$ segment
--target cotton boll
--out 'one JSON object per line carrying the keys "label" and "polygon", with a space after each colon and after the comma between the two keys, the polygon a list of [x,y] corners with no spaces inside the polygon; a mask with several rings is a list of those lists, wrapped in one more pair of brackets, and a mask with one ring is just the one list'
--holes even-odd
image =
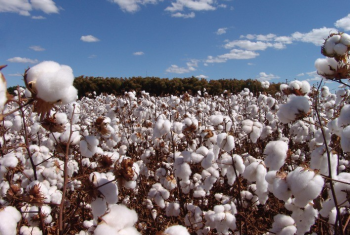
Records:
{"label": "cotton boll", "polygon": [[298,209],[294,210],[291,216],[295,221],[296,222],[297,232],[296,234],[299,235],[303,235],[310,230],[311,226],[315,223],[315,221],[318,216],[318,211],[315,209],[314,209],[312,205],[308,204],[302,209]]}
{"label": "cotton boll", "polygon": [[267,167],[271,170],[279,170],[284,164],[285,160],[287,156],[288,146],[288,144],[282,141],[270,141],[266,146],[264,150],[264,155],[266,155],[264,162],[266,166]]}
{"label": "cotton boll", "polygon": [[346,46],[350,46],[350,35],[346,33],[342,33],[341,36],[340,43]]}
{"label": "cotton boll", "polygon": [[346,45],[339,43],[335,45],[334,48],[334,52],[338,55],[342,55],[346,54],[348,49]]}
{"label": "cotton boll", "polygon": [[8,206],[6,207],[0,211],[0,222],[1,220],[0,227],[0,234],[13,235],[11,234],[15,235],[17,230],[16,231],[17,224],[21,219],[21,215],[19,211],[14,207],[10,206]]}
{"label": "cotton boll", "polygon": [[[101,219],[107,224],[113,228],[118,231],[129,227],[133,227],[133,225],[137,222],[138,218],[137,213],[133,210],[130,209],[123,205],[113,204],[108,207],[109,211],[109,213],[105,214]],[[97,229],[99,226],[98,224]]]}
{"label": "cotton boll", "polygon": [[107,203],[112,204],[116,203],[118,200],[118,188],[115,182],[110,182],[110,180],[106,178],[107,177],[97,172],[92,172],[94,173],[91,173],[89,178],[93,185],[98,188],[99,191],[103,194],[105,199]]}
{"label": "cotton boll", "polygon": [[346,127],[342,130],[341,135],[341,146],[343,151],[346,152],[350,152],[350,125]]}
{"label": "cotton boll", "polygon": [[180,212],[180,204],[177,202],[172,202],[171,204],[170,202],[166,208],[166,216],[175,216],[175,217],[179,216]]}
{"label": "cotton boll", "polygon": [[274,216],[274,221],[272,225],[272,229],[270,231],[278,235],[294,235],[297,231],[297,229],[294,224],[295,224],[294,220],[292,217],[285,215],[281,214],[277,214],[279,215]]}
{"label": "cotton boll", "polygon": [[337,61],[333,58],[320,58],[315,61],[315,66],[317,70],[317,73],[321,75],[332,75],[334,74],[334,70],[337,69]]}
{"label": "cotton boll", "polygon": [[19,235],[42,235],[42,231],[37,227],[32,227],[22,226],[20,229],[19,233],[21,234]]}
{"label": "cotton boll", "polygon": [[187,228],[181,225],[175,225],[168,227],[164,232],[164,234],[171,235],[190,235],[190,234],[187,229]]}
{"label": "cotton boll", "polygon": [[35,81],[35,88],[37,93],[37,97],[42,99],[47,102],[56,102],[60,101],[64,103],[68,103],[74,101],[76,98],[77,93],[76,89],[72,86],[74,78],[73,71],[69,66],[63,65],[59,65],[58,63],[51,61],[44,61],[34,66],[27,71],[26,76],[27,82]]}
{"label": "cotton boll", "polygon": [[102,223],[98,225],[94,231],[94,234],[97,235],[104,235],[108,234],[113,235],[117,235],[119,234],[117,230],[111,226],[107,224]]}
{"label": "cotton boll", "polygon": [[[310,168],[320,170],[320,173],[328,176],[329,175],[328,158],[327,152],[323,146],[321,146],[312,151],[311,155]],[[338,161],[338,157],[337,155],[330,152],[331,169],[332,173],[332,177],[336,178],[337,173]]]}
{"label": "cotton boll", "polygon": [[295,170],[288,174],[287,178],[287,182],[295,198],[294,202],[298,207],[303,207],[311,200],[315,199],[320,193],[324,185],[324,181],[322,177],[314,172],[310,170],[303,169],[302,167],[297,167]]}
{"label": "cotton boll", "polygon": [[225,133],[222,133],[217,136],[217,143],[219,147],[227,152],[230,152],[235,146],[234,137]]}
{"label": "cotton boll", "polygon": [[293,96],[289,98],[287,103],[280,106],[279,111],[278,109],[277,115],[281,122],[284,123],[288,123],[295,120],[297,118],[302,118],[306,116],[310,109],[310,105],[308,100],[306,97],[302,96]]}

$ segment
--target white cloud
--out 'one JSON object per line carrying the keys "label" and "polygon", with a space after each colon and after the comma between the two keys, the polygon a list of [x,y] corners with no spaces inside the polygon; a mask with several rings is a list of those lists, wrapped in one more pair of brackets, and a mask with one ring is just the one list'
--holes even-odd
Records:
{"label": "white cloud", "polygon": [[27,1],[29,0],[10,0],[12,1],[6,0],[0,0],[0,12],[11,12],[20,14],[21,15],[28,16],[31,14],[29,13],[32,9],[32,5]]}
{"label": "white cloud", "polygon": [[304,73],[300,73],[296,75],[298,76],[298,77],[306,75]]}
{"label": "white cloud", "polygon": [[170,65],[172,66],[168,68],[167,67],[166,72],[171,73],[175,73],[180,74],[189,72],[189,70],[188,69],[183,67],[179,67],[176,65]]}
{"label": "white cloud", "polygon": [[97,57],[95,54],[93,54],[87,57],[90,59]]}
{"label": "white cloud", "polygon": [[197,75],[199,76],[194,76],[200,79],[204,78],[205,79],[210,78],[208,76],[204,75]]}
{"label": "white cloud", "polygon": [[193,71],[196,71],[196,69],[198,66],[198,64],[199,60],[197,60],[193,59],[186,63],[187,67],[180,67],[176,65],[171,65],[168,69],[167,67],[166,72],[173,73],[181,74],[186,73]]}
{"label": "white cloud", "polygon": [[262,81],[268,81],[272,79],[278,79],[281,77],[271,74],[267,74],[264,72],[260,72],[258,76],[255,78]]}
{"label": "white cloud", "polygon": [[59,12],[59,10],[55,4],[52,0],[31,0],[32,6],[35,9],[40,10],[46,13],[46,14],[57,13]]}
{"label": "white cloud", "polygon": [[8,12],[17,13],[21,15],[28,16],[30,16],[30,11],[34,10],[33,9],[42,11],[46,13],[46,14],[57,13],[60,11],[52,0],[31,0],[31,3],[27,0],[0,0],[0,12]]}
{"label": "white cloud", "polygon": [[246,38],[250,40],[266,41],[270,41],[274,40],[275,37],[276,39],[276,35],[271,33],[269,34],[264,35],[260,34],[247,34],[246,36],[242,35],[241,34],[240,38]]}
{"label": "white cloud", "polygon": [[45,17],[41,16],[33,16],[30,18],[38,20],[47,19]]}
{"label": "white cloud", "polygon": [[165,9],[167,11],[175,12],[176,11],[183,11],[185,7],[186,8],[191,9],[189,10],[202,11],[214,10],[217,8],[213,6],[215,2],[214,0],[176,0],[176,2],[172,2],[170,6]]}
{"label": "white cloud", "polygon": [[38,60],[34,59],[34,60],[32,59],[20,57],[14,57],[7,60],[8,61],[14,63],[31,63],[33,64],[38,62]]}
{"label": "white cloud", "polygon": [[227,8],[227,5],[225,4],[221,4],[217,6],[220,8]]}
{"label": "white cloud", "polygon": [[44,51],[45,49],[40,46],[33,46],[29,47],[29,48],[35,51]]}
{"label": "white cloud", "polygon": [[319,46],[323,45],[324,41],[329,35],[331,32],[335,33],[339,31],[333,28],[329,28],[323,27],[324,28],[317,29],[313,29],[309,32],[308,33],[304,33],[296,32],[292,34],[292,38],[295,40],[305,42],[312,43],[317,46]]}
{"label": "white cloud", "polygon": [[335,25],[337,28],[341,28],[345,30],[346,31],[350,31],[350,14],[347,15],[347,16],[341,19],[336,21],[335,24]]}
{"label": "white cloud", "polygon": [[110,2],[115,3],[124,11],[131,13],[133,13],[139,10],[140,10],[140,5],[152,4],[156,4],[160,1],[163,1],[161,0],[109,0]]}
{"label": "white cloud", "polygon": [[144,55],[144,52],[140,51],[136,52],[134,52],[133,55],[139,56]]}
{"label": "white cloud", "polygon": [[226,33],[227,28],[219,28],[216,33],[217,35],[221,35]]}
{"label": "white cloud", "polygon": [[224,46],[226,49],[230,49],[236,47],[238,47],[247,50],[254,50],[252,51],[259,50],[264,50],[269,47],[272,47],[273,45],[274,44],[259,41],[255,42],[254,42],[247,40],[234,40],[236,41],[232,41],[225,44]]}
{"label": "white cloud", "polygon": [[79,39],[85,42],[96,42],[100,41],[100,40],[92,35],[85,35],[87,36],[83,36]]}
{"label": "white cloud", "polygon": [[256,57],[260,54],[253,51],[243,50],[236,49],[232,49],[230,52],[216,57],[210,56],[208,56],[205,62],[208,63],[223,63],[231,59],[251,59]]}
{"label": "white cloud", "polygon": [[178,13],[174,13],[170,16],[174,17],[183,18],[193,18],[195,17],[195,13],[193,12],[186,14],[180,13],[182,12],[176,12]]}

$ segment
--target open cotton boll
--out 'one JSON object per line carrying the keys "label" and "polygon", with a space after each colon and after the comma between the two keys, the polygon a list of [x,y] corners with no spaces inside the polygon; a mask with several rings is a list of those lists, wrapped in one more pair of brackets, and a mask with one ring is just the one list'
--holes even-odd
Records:
{"label": "open cotton boll", "polygon": [[350,125],[348,126],[342,130],[341,135],[341,146],[343,151],[346,152],[350,152]]}
{"label": "open cotton boll", "polygon": [[[310,164],[310,168],[315,170],[316,169],[320,170],[320,173],[324,175],[329,175],[328,158],[327,153],[324,147],[322,146],[321,146],[312,151],[311,156]],[[335,178],[337,174],[338,162],[338,157],[337,155],[330,152],[330,159],[331,165],[332,177]]]}
{"label": "open cotton boll", "polygon": [[286,124],[287,123],[291,122],[297,119],[302,118],[306,116],[310,109],[310,105],[308,100],[309,99],[303,96],[292,96],[287,100],[289,101],[285,104],[280,105],[280,107],[277,113],[277,115],[281,122]]}
{"label": "open cotton boll", "polygon": [[99,144],[99,140],[94,136],[85,136],[83,140],[80,141],[80,151],[82,156],[90,158],[96,153],[98,144]]}
{"label": "open cotton boll", "polygon": [[335,74],[334,70],[336,70],[338,66],[338,62],[333,58],[320,58],[315,61],[315,66],[317,70],[317,73],[321,75],[325,75],[325,76],[329,75],[330,76]]}
{"label": "open cotton boll", "polygon": [[349,125],[350,123],[350,105],[348,104],[347,104],[343,106],[341,110],[340,114],[338,118],[338,126],[340,127],[344,127]]}
{"label": "open cotton boll", "polygon": [[166,216],[175,216],[175,217],[179,216],[180,212],[180,204],[177,202],[172,202],[168,204],[166,208]]}
{"label": "open cotton boll", "polygon": [[315,210],[311,204],[308,204],[302,209],[297,208],[299,209],[294,210],[291,216],[295,221],[297,229],[297,235],[303,235],[310,230],[311,226],[315,223],[316,218],[318,217],[318,212],[316,208]]}
{"label": "open cotton boll", "polygon": [[339,43],[335,45],[334,48],[334,52],[338,55],[342,55],[346,54],[348,49],[346,45]]}
{"label": "open cotton boll", "polygon": [[266,155],[266,157],[264,161],[265,165],[270,169],[268,170],[279,170],[284,164],[286,157],[287,157],[288,145],[286,142],[282,141],[270,141],[266,146],[264,150],[264,155]]}
{"label": "open cotton boll", "polygon": [[103,194],[105,199],[107,203],[112,204],[116,203],[118,200],[118,188],[115,182],[110,182],[110,180],[106,178],[107,177],[97,172],[92,172],[94,173],[91,173],[89,178],[95,187],[98,187],[98,190]]}
{"label": "open cotton boll", "polygon": [[93,216],[96,219],[101,216],[104,215],[107,209],[107,204],[105,199],[103,198],[96,198],[95,200],[91,202],[91,208]]}
{"label": "open cotton boll", "polygon": [[26,77],[28,82],[34,81],[37,94],[37,97],[47,102],[56,102],[60,101],[63,103],[68,103],[74,101],[77,97],[77,90],[73,86],[74,76],[71,67],[64,65],[60,65],[53,61],[44,61],[34,66],[27,71]]}
{"label": "open cotton boll", "polygon": [[341,36],[340,43],[346,46],[350,46],[350,35],[346,33],[342,33]]}
{"label": "open cotton boll", "polygon": [[295,222],[293,218],[289,216],[281,214],[277,214],[279,215],[274,216],[274,221],[270,230],[272,232],[277,235],[293,235],[296,233],[297,229],[294,224],[295,224]]}
{"label": "open cotton boll", "polygon": [[181,225],[175,225],[168,227],[164,232],[163,234],[170,235],[190,235],[190,234],[187,229],[187,228]]}
{"label": "open cotton boll", "polygon": [[322,177],[314,172],[315,171],[305,169],[301,167],[297,167],[294,171],[290,172],[287,177],[287,182],[295,198],[294,202],[296,206],[302,207],[306,206],[309,201],[315,199],[320,193],[324,185],[324,181]]}
{"label": "open cotton boll", "polygon": [[32,227],[22,226],[20,229],[20,235],[42,235],[42,231],[37,227]]}
{"label": "open cotton boll", "polygon": [[227,152],[230,152],[233,148],[234,150],[235,146],[234,137],[231,135],[227,135],[226,133],[222,133],[217,136],[217,144],[219,147]]}
{"label": "open cotton boll", "polygon": [[153,184],[151,189],[150,190],[148,194],[148,198],[152,199],[153,198],[158,206],[161,208],[165,208],[165,201],[163,200],[167,200],[169,198],[170,194],[170,192],[164,188],[162,186],[160,183],[157,183]]}
{"label": "open cotton boll", "polygon": [[0,234],[7,235],[15,235],[17,230],[17,224],[21,219],[21,214],[15,207],[9,206],[6,207],[1,209],[0,212]]}
{"label": "open cotton boll", "polygon": [[[135,223],[136,223],[138,219],[138,215],[135,211],[130,209],[123,205],[113,204],[114,205],[109,205],[108,210],[109,208],[108,213],[101,217],[102,222],[98,225],[96,229],[101,225],[105,224],[115,229],[117,232],[121,230],[129,227],[133,227]],[[108,233],[104,233],[104,234],[110,234]]]}
{"label": "open cotton boll", "polygon": [[157,122],[155,123],[153,131],[153,138],[159,138],[166,134],[170,132],[171,124],[169,120],[166,120],[159,118]]}

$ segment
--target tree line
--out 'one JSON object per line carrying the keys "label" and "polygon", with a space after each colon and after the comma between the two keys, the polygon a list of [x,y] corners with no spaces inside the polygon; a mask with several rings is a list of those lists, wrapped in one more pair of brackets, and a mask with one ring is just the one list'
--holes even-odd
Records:
{"label": "tree line", "polygon": [[145,91],[155,96],[174,95],[179,95],[187,92],[193,95],[199,91],[204,92],[204,88],[210,95],[217,95],[221,94],[226,90],[229,92],[236,94],[246,88],[255,94],[263,91],[270,94],[274,94],[279,91],[280,83],[272,83],[268,89],[263,89],[260,82],[257,80],[249,79],[245,80],[231,79],[207,80],[203,78],[200,79],[194,76],[187,78],[175,78],[171,79],[167,78],[150,77],[111,78],[84,76],[78,76],[74,81],[74,86],[77,88],[79,97],[82,97],[94,92],[98,95],[102,93],[118,95],[123,95],[125,92],[133,90],[137,92]]}

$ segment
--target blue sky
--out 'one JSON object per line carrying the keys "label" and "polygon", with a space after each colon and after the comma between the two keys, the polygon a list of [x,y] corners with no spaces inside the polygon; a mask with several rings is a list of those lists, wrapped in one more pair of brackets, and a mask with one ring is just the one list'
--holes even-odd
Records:
{"label": "blue sky", "polygon": [[329,33],[338,31],[350,33],[350,1],[306,0],[158,0],[0,0],[0,64],[8,64],[3,71],[9,86],[23,85],[22,75],[25,69],[45,60],[51,60],[71,66],[75,76],[129,77],[134,76],[153,76],[167,78],[196,76],[211,79],[227,78],[268,80],[272,82],[282,82],[296,79],[314,81],[318,80],[314,65],[315,60],[321,57],[320,46]]}

